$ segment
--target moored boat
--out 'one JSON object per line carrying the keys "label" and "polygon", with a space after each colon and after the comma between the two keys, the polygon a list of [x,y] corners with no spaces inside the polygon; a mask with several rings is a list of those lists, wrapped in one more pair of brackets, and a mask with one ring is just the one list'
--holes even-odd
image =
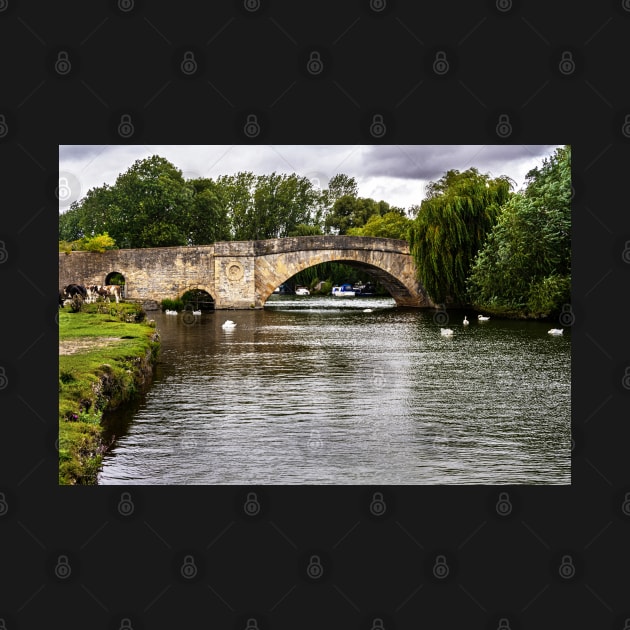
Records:
{"label": "moored boat", "polygon": [[333,286],[331,293],[333,296],[342,297],[355,297],[356,293],[351,284],[344,284],[340,286]]}

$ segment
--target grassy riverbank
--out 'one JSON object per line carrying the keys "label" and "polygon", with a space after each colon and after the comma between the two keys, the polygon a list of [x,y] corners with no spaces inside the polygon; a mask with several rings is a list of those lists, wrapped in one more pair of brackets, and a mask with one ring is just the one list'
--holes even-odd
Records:
{"label": "grassy riverbank", "polygon": [[159,348],[159,336],[154,326],[149,325],[144,314],[136,304],[85,304],[81,312],[73,313],[69,307],[59,310],[59,481],[60,485],[95,484],[103,453],[109,445],[103,443],[101,420],[105,409],[113,408],[135,396],[151,376]]}

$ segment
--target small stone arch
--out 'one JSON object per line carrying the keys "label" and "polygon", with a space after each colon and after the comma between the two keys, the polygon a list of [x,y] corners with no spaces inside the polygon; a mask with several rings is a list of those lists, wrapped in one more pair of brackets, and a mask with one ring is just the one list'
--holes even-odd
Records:
{"label": "small stone arch", "polygon": [[122,287],[122,297],[124,298],[126,295],[126,279],[123,273],[116,271],[111,271],[105,276],[104,285],[118,285]]}
{"label": "small stone arch", "polygon": [[215,299],[207,288],[197,285],[191,285],[182,293],[180,297],[184,302],[184,307],[187,308],[191,307],[195,310],[214,310],[215,306]]}

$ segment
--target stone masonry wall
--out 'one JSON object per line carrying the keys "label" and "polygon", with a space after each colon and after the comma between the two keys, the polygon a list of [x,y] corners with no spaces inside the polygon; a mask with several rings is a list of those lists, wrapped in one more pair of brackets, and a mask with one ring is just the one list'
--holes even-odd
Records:
{"label": "stone masonry wall", "polygon": [[167,298],[178,298],[188,289],[197,288],[205,290],[216,299],[214,293],[214,246],[201,246],[197,247],[178,247],[114,250],[102,253],[81,252],[59,253],[59,289],[71,283],[88,284],[105,284],[106,276],[112,272],[120,272],[126,279],[125,296],[129,298],[160,300]]}
{"label": "stone masonry wall", "polygon": [[87,285],[106,283],[106,276],[112,272],[119,272],[126,278],[125,298],[160,301],[165,298],[178,298],[188,289],[198,288],[206,291],[214,298],[215,308],[261,308],[273,290],[297,272],[321,262],[342,261],[364,269],[385,286],[400,306],[425,307],[434,306],[417,280],[415,265],[406,242],[393,239],[335,236],[315,236],[240,242],[220,242],[210,246],[151,248],[107,251],[103,253],[77,252],[59,254],[59,289],[71,283]]}
{"label": "stone masonry wall", "polygon": [[229,308],[244,309],[262,306],[256,301],[255,286],[255,264],[254,241],[240,241],[215,243],[214,261],[215,279],[215,308]]}

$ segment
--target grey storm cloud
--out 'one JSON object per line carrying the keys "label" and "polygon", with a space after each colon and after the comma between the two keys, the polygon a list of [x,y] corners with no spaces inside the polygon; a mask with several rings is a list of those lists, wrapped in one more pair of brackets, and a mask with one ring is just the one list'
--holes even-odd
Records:
{"label": "grey storm cloud", "polygon": [[216,177],[241,171],[251,171],[256,174],[285,173],[294,172],[326,186],[331,176],[343,173],[357,180],[360,196],[386,200],[393,205],[406,208],[423,200],[425,183],[439,179],[451,168],[463,171],[473,166],[481,172],[494,176],[507,175],[515,180],[518,188],[522,183],[526,172],[552,153],[556,145],[262,145],[150,145],[62,145],[59,149],[59,174],[74,184],[76,197],[84,196],[89,189],[106,183],[110,185],[137,160],[156,155],[164,157],[181,170],[187,179],[197,177]]}
{"label": "grey storm cloud", "polygon": [[92,158],[103,152],[104,145],[64,145],[60,147],[60,159],[71,161],[80,161]]}
{"label": "grey storm cloud", "polygon": [[362,170],[366,176],[380,176],[407,179],[437,180],[448,170],[465,170],[473,166],[481,172],[490,172],[494,176],[508,174],[515,163],[551,154],[554,145],[456,145],[452,146],[428,145],[420,146],[403,145],[399,146],[373,146],[363,156]]}

